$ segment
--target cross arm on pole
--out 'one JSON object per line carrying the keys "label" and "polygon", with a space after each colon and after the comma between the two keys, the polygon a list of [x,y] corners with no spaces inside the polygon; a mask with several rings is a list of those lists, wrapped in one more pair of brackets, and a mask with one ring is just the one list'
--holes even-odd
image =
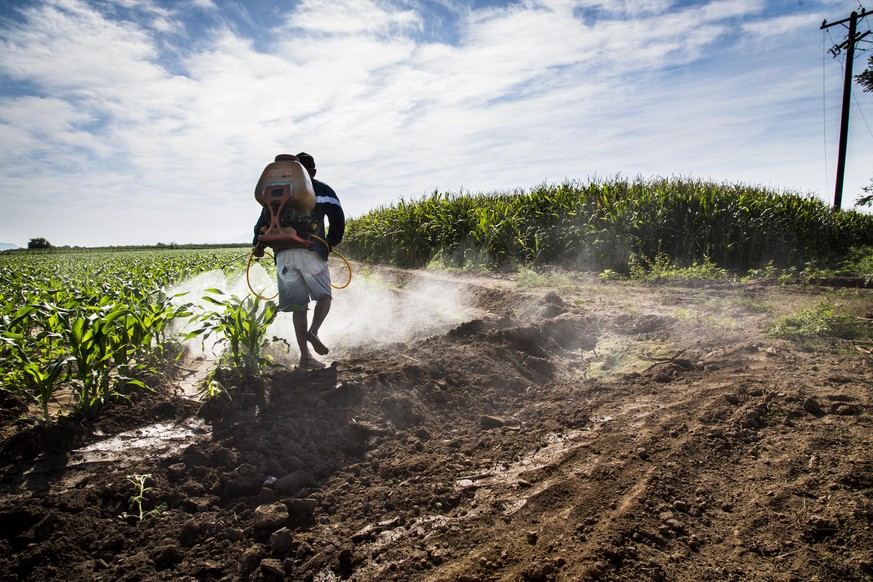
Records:
{"label": "cross arm on pole", "polygon": [[828,23],[827,20],[823,20],[822,24],[820,29],[824,29],[849,22],[854,18],[862,18],[871,13],[862,7],[861,11],[860,13],[852,12],[851,16],[847,18],[832,23]]}

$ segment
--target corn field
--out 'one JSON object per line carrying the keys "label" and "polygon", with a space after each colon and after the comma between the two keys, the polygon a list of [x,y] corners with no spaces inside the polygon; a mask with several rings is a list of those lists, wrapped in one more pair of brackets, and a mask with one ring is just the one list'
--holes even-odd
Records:
{"label": "corn field", "polygon": [[839,256],[851,248],[873,244],[873,216],[849,211],[835,211],[815,197],[771,192],[763,188],[672,178],[646,181],[621,179],[542,186],[530,190],[480,195],[467,195],[436,192],[418,201],[401,201],[390,207],[382,207],[349,221],[342,251],[354,259],[421,268],[435,260],[447,266],[501,268],[521,265],[553,265],[585,270],[627,272],[632,261],[651,261],[665,256],[677,264],[686,266],[706,260],[726,269],[742,271],[767,265],[790,266]]}
{"label": "corn field", "polygon": [[86,416],[94,414],[111,399],[130,389],[148,388],[142,379],[179,348],[179,339],[173,331],[173,322],[195,318],[189,304],[169,295],[167,289],[172,285],[206,271],[223,268],[239,272],[245,264],[247,248],[209,251],[178,250],[113,252],[54,252],[35,254],[3,253],[0,261],[0,389],[17,397],[39,405],[46,425],[50,422],[49,404],[62,383],[71,388],[73,409]]}

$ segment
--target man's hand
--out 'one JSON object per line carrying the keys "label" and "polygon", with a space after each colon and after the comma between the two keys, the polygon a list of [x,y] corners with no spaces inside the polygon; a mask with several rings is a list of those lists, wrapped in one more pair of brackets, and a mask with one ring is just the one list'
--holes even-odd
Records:
{"label": "man's hand", "polygon": [[264,247],[259,244],[260,245],[255,245],[252,251],[252,254],[257,258],[261,258],[263,257],[265,253],[264,251]]}

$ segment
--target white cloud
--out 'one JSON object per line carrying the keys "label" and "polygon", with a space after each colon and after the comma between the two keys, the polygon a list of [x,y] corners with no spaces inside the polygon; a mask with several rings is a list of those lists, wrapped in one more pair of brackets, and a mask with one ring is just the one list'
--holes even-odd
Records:
{"label": "white cloud", "polygon": [[420,17],[412,10],[394,10],[390,6],[382,7],[376,2],[368,0],[308,0],[299,4],[289,17],[287,25],[293,31],[303,30],[308,33],[336,35],[369,33],[376,34],[385,34],[395,29],[417,28],[420,24]]}
{"label": "white cloud", "polygon": [[768,19],[745,23],[742,26],[743,31],[748,33],[754,37],[778,41],[783,35],[799,32],[805,30],[814,30],[820,25],[821,19],[815,14],[800,14],[796,15],[778,16]]}
{"label": "white cloud", "polygon": [[162,72],[149,61],[156,56],[155,47],[146,33],[125,23],[108,20],[94,10],[81,3],[67,0],[37,6],[29,12],[28,22],[10,31],[5,35],[0,63],[4,72],[19,80],[28,80],[52,92],[67,92],[67,98],[83,97],[100,98],[116,96],[118,88],[134,82],[144,85],[161,77]]}
{"label": "white cloud", "polygon": [[[397,5],[375,0],[307,0],[266,26],[208,0],[190,0],[171,12],[150,1],[118,1],[117,7],[145,17],[121,20],[117,11],[100,12],[98,4],[75,0],[55,0],[32,5],[19,25],[9,20],[0,31],[0,77],[19,84],[18,93],[0,93],[0,241],[45,236],[57,244],[98,244],[114,228],[129,243],[246,239],[257,211],[251,189],[262,168],[276,153],[308,150],[319,160],[320,176],[337,189],[349,214],[437,189],[495,190],[597,175],[693,175],[826,191],[822,158],[822,65],[817,8],[788,13],[756,0],[700,3],[540,0],[479,9],[464,1]],[[48,200],[64,199],[64,211],[46,213],[45,232],[34,233],[23,219]],[[848,184],[867,185],[866,168],[851,156]],[[840,84],[828,88],[828,115],[833,116]],[[71,217],[81,215],[88,232],[68,229]],[[25,187],[44,193],[24,202],[16,195]],[[440,35],[432,34],[436,22],[454,24]],[[213,17],[211,27],[185,19]],[[207,30],[192,40],[177,32]],[[61,179],[66,187],[48,198]],[[102,207],[108,189],[114,202]]]}

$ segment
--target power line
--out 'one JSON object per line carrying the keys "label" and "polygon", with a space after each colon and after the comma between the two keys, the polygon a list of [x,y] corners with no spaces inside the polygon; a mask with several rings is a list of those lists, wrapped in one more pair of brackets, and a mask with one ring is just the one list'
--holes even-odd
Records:
{"label": "power line", "polygon": [[866,126],[872,138],[873,136],[873,130],[871,127],[864,114],[864,111],[859,100],[858,100],[857,96],[854,92],[852,96],[855,103],[856,109],[860,115]]}
{"label": "power line", "polygon": [[[830,185],[828,175],[829,175],[828,160],[827,127],[826,80],[825,57],[824,44],[822,44],[822,103],[823,125],[823,142],[825,173],[825,186],[829,189]],[[826,33],[830,38],[830,31],[822,30],[823,41]]]}

